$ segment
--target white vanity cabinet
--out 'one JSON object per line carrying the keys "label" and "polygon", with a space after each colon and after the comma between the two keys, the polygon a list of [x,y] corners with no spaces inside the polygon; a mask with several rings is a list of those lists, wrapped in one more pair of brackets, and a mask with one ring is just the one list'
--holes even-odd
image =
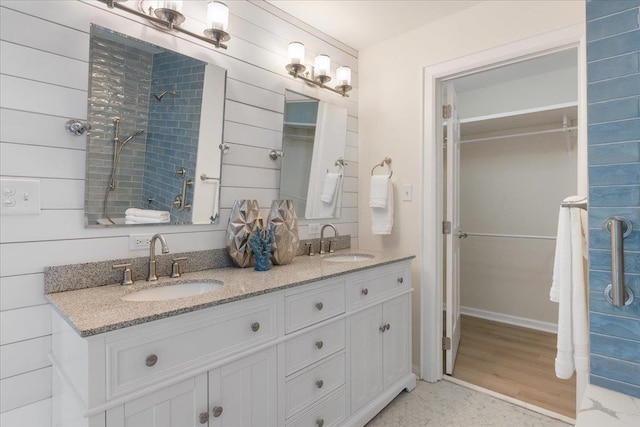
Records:
{"label": "white vanity cabinet", "polygon": [[83,338],[78,335],[61,315],[54,311],[52,364],[54,372],[53,403],[53,426],[76,425],[102,427],[208,426],[212,427],[291,426],[327,427],[348,425],[363,426],[402,390],[415,388],[415,377],[411,372],[411,314],[410,263],[407,259],[310,283]]}

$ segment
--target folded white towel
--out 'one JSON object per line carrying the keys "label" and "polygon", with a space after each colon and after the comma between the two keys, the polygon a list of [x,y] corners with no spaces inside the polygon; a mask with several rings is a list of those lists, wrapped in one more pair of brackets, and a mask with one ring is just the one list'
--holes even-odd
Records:
{"label": "folded white towel", "polygon": [[383,235],[391,234],[394,221],[394,209],[393,186],[392,182],[388,177],[384,177],[386,184],[387,194],[386,201],[387,199],[386,207],[382,208],[378,207],[371,207],[372,230],[372,234]]}
{"label": "folded white towel", "polygon": [[125,211],[125,216],[131,216],[147,218],[151,218],[162,219],[169,218],[170,214],[168,211],[164,211],[144,209],[134,208],[130,208]]}
{"label": "folded white towel", "polygon": [[371,177],[370,191],[369,206],[373,208],[386,208],[387,206],[389,193],[389,184],[390,180],[388,176],[384,175],[375,175]]}
{"label": "folded white towel", "polygon": [[[326,202],[321,195],[321,201],[318,213],[318,217],[323,218],[330,218],[336,216],[336,211],[341,195],[341,190],[342,174],[327,174],[327,178],[330,175],[337,175],[334,190],[334,194],[330,202]],[[326,185],[326,179],[323,187],[327,186]],[[324,188],[323,189],[324,194]]]}
{"label": "folded white towel", "polygon": [[342,174],[336,173],[327,173],[323,183],[323,187],[321,193],[321,201],[325,203],[332,203],[336,193],[337,188]]}
{"label": "folded white towel", "polygon": [[141,224],[164,223],[170,223],[170,217],[156,218],[142,217],[130,215],[125,215],[125,224]]}
{"label": "folded white towel", "polygon": [[[564,379],[570,378],[575,370],[582,375],[588,373],[589,345],[587,313],[584,248],[585,236],[585,229],[582,217],[582,211],[578,208],[560,208],[558,226],[558,232],[552,285],[550,293],[550,299],[559,303],[559,313],[557,343],[557,355],[555,361],[556,377]],[[577,201],[583,197],[570,197],[564,201]]]}

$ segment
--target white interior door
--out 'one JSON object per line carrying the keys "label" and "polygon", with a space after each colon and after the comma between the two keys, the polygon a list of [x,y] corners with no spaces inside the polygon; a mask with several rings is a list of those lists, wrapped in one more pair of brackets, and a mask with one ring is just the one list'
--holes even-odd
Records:
{"label": "white interior door", "polygon": [[446,336],[447,340],[446,355],[446,373],[452,375],[460,338],[460,249],[459,180],[460,150],[460,127],[456,105],[456,98],[455,87],[451,84],[444,85],[447,112],[446,171],[446,219],[450,224],[450,232],[445,236],[446,248],[446,272],[445,276],[446,284]]}

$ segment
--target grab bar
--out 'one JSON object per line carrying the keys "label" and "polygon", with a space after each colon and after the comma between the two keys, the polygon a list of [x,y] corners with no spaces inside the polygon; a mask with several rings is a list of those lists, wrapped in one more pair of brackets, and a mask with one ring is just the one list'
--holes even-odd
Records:
{"label": "grab bar", "polygon": [[625,287],[624,272],[624,255],[623,240],[631,233],[632,225],[628,219],[621,217],[610,217],[605,222],[604,228],[610,235],[611,267],[611,283],[605,289],[604,294],[606,299],[615,306],[620,307],[631,304],[634,298],[633,292]]}

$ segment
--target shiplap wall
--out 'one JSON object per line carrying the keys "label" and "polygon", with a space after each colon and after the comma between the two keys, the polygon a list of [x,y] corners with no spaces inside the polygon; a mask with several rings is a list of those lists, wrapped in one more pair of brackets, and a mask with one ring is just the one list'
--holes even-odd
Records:
{"label": "shiplap wall", "polygon": [[[339,232],[353,235],[352,245],[357,246],[357,177],[358,163],[357,110],[357,52],[263,2],[229,1],[231,38],[228,51],[218,51],[186,36],[170,35],[155,29],[132,15],[110,9],[94,1],[1,1],[0,6],[0,172],[1,176],[40,178],[42,191],[40,215],[2,217],[0,225],[0,425],[50,425],[51,368],[47,356],[51,346],[50,309],[43,296],[43,267],[48,266],[146,255],[128,249],[128,234],[163,232],[173,253],[224,247],[224,230],[233,201],[239,198],[255,198],[265,210],[278,195],[280,164],[267,157],[270,149],[280,149],[285,88],[291,89],[347,108],[349,112],[343,207],[341,218],[334,220]],[[180,226],[85,229],[83,223],[86,138],[70,136],[62,127],[68,118],[87,118],[87,106],[89,31],[91,22],[228,69],[224,138],[232,147],[224,158],[221,195],[221,223],[214,226]],[[287,45],[294,39],[306,44],[308,60],[318,53],[328,53],[336,66],[349,65],[354,72],[354,88],[349,99],[308,86],[286,75]],[[186,1],[187,28],[199,34],[205,28],[206,6],[204,1]],[[306,225],[313,221],[300,220],[300,238],[309,237]]]}

